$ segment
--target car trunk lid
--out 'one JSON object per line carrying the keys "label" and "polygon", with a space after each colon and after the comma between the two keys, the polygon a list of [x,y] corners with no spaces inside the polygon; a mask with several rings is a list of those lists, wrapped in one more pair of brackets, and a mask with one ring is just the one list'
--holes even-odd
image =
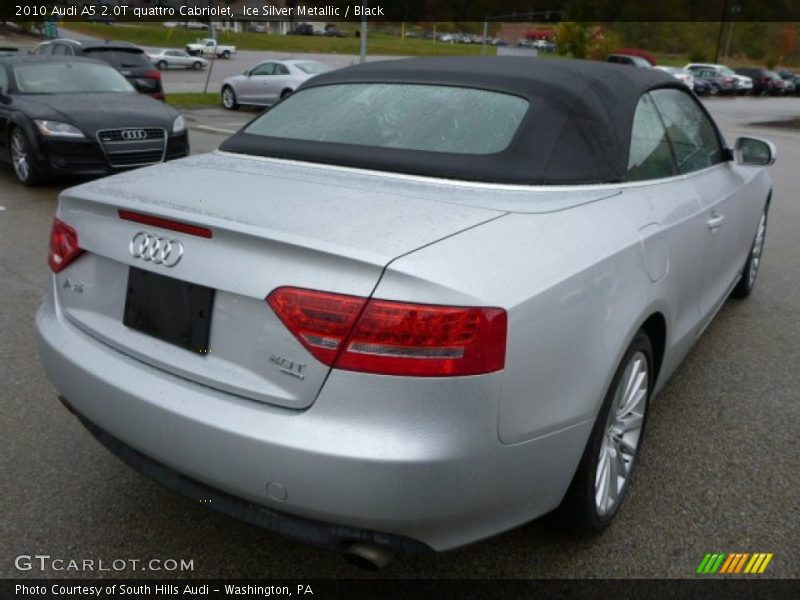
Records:
{"label": "car trunk lid", "polygon": [[[330,370],[307,352],[264,301],[277,286],[293,286],[367,297],[372,293],[386,265],[398,256],[503,215],[503,211],[470,206],[456,206],[387,189],[377,177],[370,182],[336,174],[325,178],[303,177],[300,170],[254,161],[213,156],[202,156],[122,174],[72,188],[62,193],[59,218],[77,230],[83,255],[55,276],[58,305],[68,320],[85,332],[135,359],[202,384],[246,398],[296,409],[311,406]],[[156,277],[155,295],[163,294],[163,302],[172,302],[164,278],[214,290],[208,352],[197,352],[125,325],[125,311],[134,282],[133,269]],[[180,260],[143,260],[133,238],[140,234],[182,245]],[[172,229],[166,224],[146,220],[153,217],[210,229],[210,238]]]}

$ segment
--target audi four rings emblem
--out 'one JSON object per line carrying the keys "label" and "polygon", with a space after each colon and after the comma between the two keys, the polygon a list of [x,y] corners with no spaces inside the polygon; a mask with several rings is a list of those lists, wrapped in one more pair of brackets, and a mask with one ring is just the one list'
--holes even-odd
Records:
{"label": "audi four rings emblem", "polygon": [[140,231],[132,238],[129,248],[130,252],[133,257],[168,267],[173,267],[179,262],[183,255],[184,250],[181,242],[160,237]]}
{"label": "audi four rings emblem", "polygon": [[142,140],[147,139],[147,132],[143,129],[128,129],[121,131],[121,137],[125,140]]}

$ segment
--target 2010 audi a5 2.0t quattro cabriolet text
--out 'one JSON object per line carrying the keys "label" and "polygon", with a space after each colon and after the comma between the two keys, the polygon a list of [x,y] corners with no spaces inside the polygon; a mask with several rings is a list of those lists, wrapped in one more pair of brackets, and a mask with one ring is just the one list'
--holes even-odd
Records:
{"label": "2010 audi a5 2.0t quattro cabriolet text", "polygon": [[253,523],[381,565],[392,553],[450,549],[517,526],[560,506],[570,522],[583,531],[602,531],[618,511],[634,473],[650,402],[728,296],[747,296],[755,284],[764,244],[771,183],[765,168],[776,156],[770,143],[741,137],[731,150],[704,108],[686,87],[666,73],[591,62],[501,57],[406,59],[362,65],[318,76],[227,140],[219,151],[84,184],[62,193],[50,248],[51,284],[36,318],[43,364],[63,400],[97,438],[123,459],[171,488]]}

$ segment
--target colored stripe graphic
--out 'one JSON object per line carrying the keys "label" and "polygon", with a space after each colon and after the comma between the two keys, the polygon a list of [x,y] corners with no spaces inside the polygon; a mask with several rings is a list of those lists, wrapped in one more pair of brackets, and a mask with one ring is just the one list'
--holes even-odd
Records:
{"label": "colored stripe graphic", "polygon": [[768,553],[765,558],[761,565],[761,566],[758,572],[760,574],[764,572],[768,564],[771,560],[773,556],[773,553]]}
{"label": "colored stripe graphic", "polygon": [[741,555],[741,558],[736,566],[734,573],[739,573],[742,569],[745,563],[750,555],[749,553],[745,553]]}
{"label": "colored stripe graphic", "polygon": [[729,554],[723,565],[720,570],[720,573],[729,573],[732,566],[736,564],[738,558],[738,554]]}
{"label": "colored stripe graphic", "polygon": [[720,553],[718,558],[710,572],[713,573],[711,574],[716,573],[722,564],[724,559],[726,555],[725,553]]}
{"label": "colored stripe graphic", "polygon": [[699,574],[736,574],[740,573],[749,574],[762,574],[773,557],[773,553],[706,553],[696,571]]}
{"label": "colored stripe graphic", "polygon": [[700,574],[705,572],[704,570],[711,557],[711,554],[707,553],[706,553],[703,559],[698,567],[696,571],[696,573]]}

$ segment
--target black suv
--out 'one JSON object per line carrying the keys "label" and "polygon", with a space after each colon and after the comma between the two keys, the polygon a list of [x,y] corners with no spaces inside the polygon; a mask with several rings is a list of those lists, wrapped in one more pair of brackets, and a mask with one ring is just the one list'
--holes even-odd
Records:
{"label": "black suv", "polygon": [[165,99],[160,72],[150,63],[143,49],[127,42],[103,41],[80,41],[64,39],[41,42],[30,53],[35,55],[58,56],[79,56],[103,61],[115,68],[132,84],[137,91],[147,94],[159,100]]}

